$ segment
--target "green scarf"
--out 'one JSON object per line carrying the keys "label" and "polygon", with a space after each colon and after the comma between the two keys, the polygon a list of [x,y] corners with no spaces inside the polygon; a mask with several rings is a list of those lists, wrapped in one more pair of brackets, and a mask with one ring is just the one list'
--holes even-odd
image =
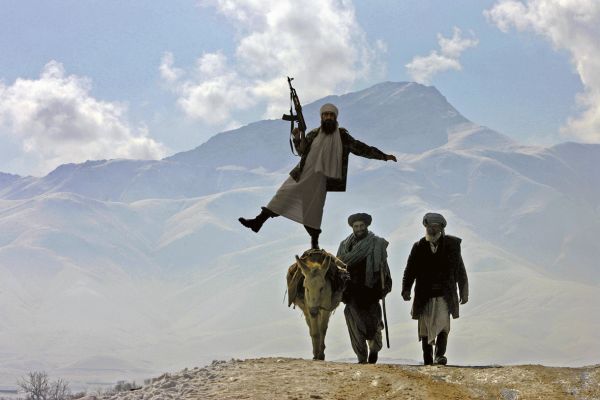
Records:
{"label": "green scarf", "polygon": [[361,240],[357,241],[354,234],[352,234],[342,241],[338,249],[337,255],[346,265],[351,265],[365,258],[366,262],[365,287],[373,288],[376,283],[380,281],[381,270],[383,267],[384,279],[390,275],[389,267],[387,261],[387,253],[386,249],[389,243],[384,239],[377,236],[369,231],[366,237]]}

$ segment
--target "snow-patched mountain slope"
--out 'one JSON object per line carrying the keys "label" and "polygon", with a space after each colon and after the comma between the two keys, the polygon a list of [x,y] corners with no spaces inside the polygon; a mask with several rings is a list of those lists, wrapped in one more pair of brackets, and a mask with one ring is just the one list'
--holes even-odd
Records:
{"label": "snow-patched mountain slope", "polygon": [[[0,329],[3,359],[0,376],[16,377],[32,365],[61,372],[75,381],[86,382],[92,370],[97,379],[120,379],[118,374],[141,378],[155,372],[220,358],[260,356],[276,353],[291,356],[310,356],[310,340],[300,311],[287,308],[283,300],[285,270],[306,247],[307,237],[302,228],[282,219],[272,220],[258,236],[238,229],[233,215],[240,204],[258,202],[270,194],[272,187],[260,189],[238,190],[190,200],[149,200],[128,205],[118,204],[120,217],[153,221],[147,230],[133,231],[131,240],[119,236],[120,225],[104,223],[103,237],[114,239],[111,251],[86,259],[80,258],[78,246],[53,252],[39,246],[40,242],[16,242],[0,251],[1,274],[0,300],[3,323]],[[464,237],[463,251],[471,283],[471,299],[454,325],[449,355],[455,363],[501,363],[534,362],[549,364],[590,364],[595,358],[595,333],[600,326],[600,309],[595,300],[599,285],[561,280],[542,272],[545,266],[529,263],[480,236],[476,227],[464,222],[448,208],[443,211],[450,221],[449,232]],[[388,301],[392,350],[386,350],[387,357],[420,359],[415,325],[408,315],[409,305],[401,300],[399,288],[403,266],[412,242],[421,235],[420,216],[432,206],[413,194],[420,189],[405,187],[406,195],[384,197],[373,211],[373,230],[390,240],[390,262],[396,286]],[[333,197],[328,205],[322,244],[332,252],[349,230],[344,219],[351,211],[364,209],[373,200],[365,186],[354,180],[355,192]],[[338,311],[332,320],[327,342],[328,359],[353,357],[343,317]],[[146,254],[147,272],[116,258],[124,249],[153,247],[157,250],[180,242],[180,253]],[[62,208],[42,206],[40,212],[31,211],[31,220],[41,220],[57,229],[70,221],[50,217]],[[88,365],[106,353],[132,367],[125,372],[118,362],[110,371]],[[190,266],[190,260],[200,255],[206,259]],[[69,203],[74,200],[68,195],[59,201]],[[75,367],[85,361],[85,371]]]}
{"label": "snow-patched mountain slope", "polygon": [[[268,181],[268,173],[291,168],[296,160],[291,156],[288,142],[289,124],[281,119],[256,122],[232,131],[219,133],[195,149],[179,153],[160,161],[124,160],[105,160],[63,165],[43,178],[30,177],[17,179],[0,186],[0,197],[11,199],[25,198],[47,193],[66,191],[97,199],[129,202],[149,198],[178,198],[199,196],[244,186],[263,185]],[[325,101],[334,101],[340,107],[340,122],[357,138],[387,151],[416,153],[438,147],[448,142],[449,135],[455,132],[475,133],[480,146],[495,146],[511,142],[505,137],[490,130],[475,126],[458,113],[435,88],[412,83],[398,83],[386,82],[358,92],[325,98],[305,106],[304,111],[309,127],[318,125],[318,109]]]}
{"label": "snow-patched mountain slope", "polygon": [[[304,228],[282,218],[272,219],[258,235],[241,228],[236,217],[254,215],[270,198],[296,159],[288,153],[285,122],[263,121],[216,136],[198,148],[160,161],[114,160],[65,165],[43,178],[10,178],[0,189],[0,373],[4,385],[31,369],[61,370],[83,383],[93,375],[108,380],[123,379],[124,368],[133,377],[143,373],[193,365],[219,358],[270,355],[309,356],[310,342],[301,314],[284,306],[284,270],[309,245]],[[449,221],[448,232],[464,238],[463,249],[471,284],[471,300],[453,326],[449,354],[456,363],[524,362],[570,364],[591,363],[600,356],[594,341],[600,325],[597,301],[600,278],[596,266],[599,255],[591,234],[599,229],[600,178],[593,167],[600,158],[600,146],[567,143],[549,148],[522,146],[496,132],[466,121],[433,89],[418,85],[386,83],[358,92],[326,99],[305,107],[313,119],[320,104],[332,99],[341,106],[340,120],[359,139],[397,155],[398,163],[350,158],[348,192],[328,194],[321,245],[332,252],[348,233],[347,215],[362,210],[374,215],[373,231],[391,241],[389,250],[395,287],[388,301],[392,347],[389,357],[420,359],[416,328],[399,293],[402,270],[411,245],[422,235],[421,216],[430,210],[442,211]],[[388,118],[400,123],[393,111],[402,106],[420,116],[395,132],[408,133],[413,126],[430,127],[415,137],[422,141],[419,148],[404,147],[401,138],[382,128]],[[339,312],[333,318],[327,344],[328,358],[353,358],[343,319]],[[116,366],[107,372],[107,353]]]}
{"label": "snow-patched mountain slope", "polygon": [[0,172],[0,188],[3,188],[13,183],[21,178],[19,175],[11,174]]}

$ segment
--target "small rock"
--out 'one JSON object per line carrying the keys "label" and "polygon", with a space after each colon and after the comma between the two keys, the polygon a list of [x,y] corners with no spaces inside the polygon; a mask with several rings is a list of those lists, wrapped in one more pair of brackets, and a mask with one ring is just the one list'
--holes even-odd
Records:
{"label": "small rock", "polygon": [[518,400],[519,398],[519,391],[514,389],[502,389],[500,393],[502,397],[503,400]]}
{"label": "small rock", "polygon": [[169,378],[170,375],[167,373],[165,373],[161,375],[157,378],[156,379],[157,381],[162,380]]}
{"label": "small rock", "polygon": [[176,382],[174,381],[169,381],[165,383],[161,386],[162,389],[166,389],[175,387],[176,386]]}

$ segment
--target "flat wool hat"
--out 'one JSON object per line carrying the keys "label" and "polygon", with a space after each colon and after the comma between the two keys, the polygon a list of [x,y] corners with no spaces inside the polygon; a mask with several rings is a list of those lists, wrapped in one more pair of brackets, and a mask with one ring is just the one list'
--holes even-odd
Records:
{"label": "flat wool hat", "polygon": [[424,215],[423,220],[423,225],[427,227],[428,226],[432,224],[438,224],[442,226],[442,229],[446,227],[447,223],[445,219],[441,214],[437,213],[428,213]]}
{"label": "flat wool hat", "polygon": [[323,105],[322,105],[320,109],[320,113],[321,115],[326,112],[331,112],[335,114],[336,118],[338,117],[338,112],[339,114],[337,107],[331,103],[327,103]]}
{"label": "flat wool hat", "polygon": [[372,216],[366,213],[355,213],[357,214],[353,214],[348,217],[348,223],[351,227],[356,221],[363,221],[368,227],[372,222]]}

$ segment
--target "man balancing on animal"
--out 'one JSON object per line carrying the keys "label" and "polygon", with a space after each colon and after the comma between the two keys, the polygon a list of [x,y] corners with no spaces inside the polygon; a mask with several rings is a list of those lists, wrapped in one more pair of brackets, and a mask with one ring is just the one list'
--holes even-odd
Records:
{"label": "man balancing on animal", "polygon": [[352,214],[348,219],[348,224],[352,227],[353,233],[341,242],[336,256],[346,264],[351,279],[347,282],[343,295],[342,300],[346,305],[344,312],[352,346],[358,358],[358,363],[377,363],[378,353],[382,347],[382,336],[381,332],[384,326],[382,319],[382,310],[379,303],[392,289],[392,281],[387,260],[387,250],[388,242],[384,239],[377,236],[366,228],[372,223],[372,217],[365,213]]}
{"label": "man balancing on animal", "polygon": [[311,238],[311,248],[319,249],[318,241],[326,196],[327,191],[346,191],[347,172],[349,153],[368,158],[389,161],[397,161],[395,156],[386,154],[376,148],[363,143],[353,138],[345,128],[339,127],[337,119],[339,112],[335,105],[328,103],[320,108],[321,126],[311,131],[306,135],[297,128],[293,130],[293,144],[301,158],[297,166],[290,172],[290,176],[282,185],[271,200],[254,219],[239,218],[240,223],[255,232],[259,231],[266,220],[280,215],[304,225]]}

